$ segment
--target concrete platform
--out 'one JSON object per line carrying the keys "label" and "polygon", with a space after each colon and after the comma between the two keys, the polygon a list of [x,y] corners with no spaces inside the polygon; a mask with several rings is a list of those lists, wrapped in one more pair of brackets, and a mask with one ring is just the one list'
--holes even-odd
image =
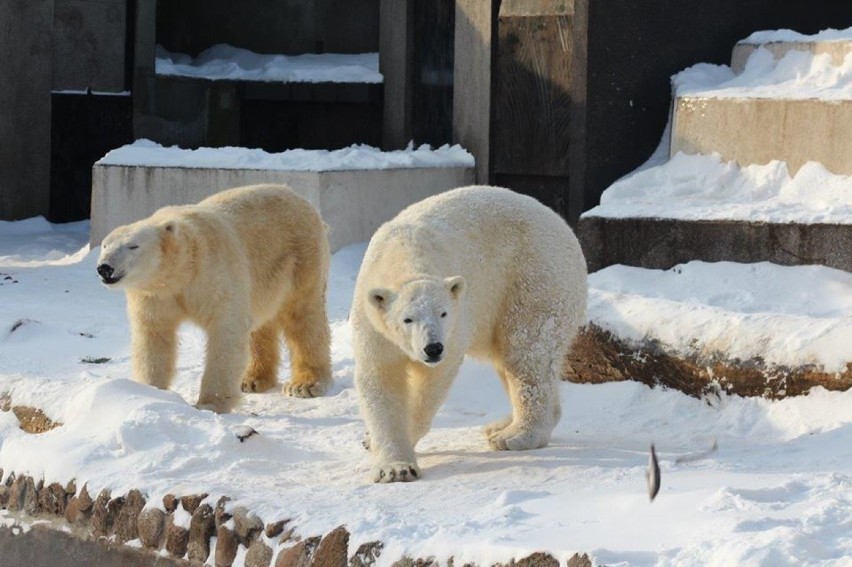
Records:
{"label": "concrete platform", "polygon": [[446,167],[329,171],[291,171],[128,166],[96,164],[93,169],[91,224],[91,245],[96,246],[115,227],[144,218],[163,206],[195,203],[219,191],[237,186],[261,183],[285,183],[315,205],[330,228],[329,238],[332,252],[352,243],[367,241],[379,226],[410,204],[452,188],[474,184],[474,171],[472,167]]}
{"label": "concrete platform", "polygon": [[578,235],[591,273],[616,263],[654,269],[665,269],[694,260],[710,262],[727,261],[746,263],[766,261],[782,265],[800,265],[819,264],[852,272],[852,225],[762,223],[739,221],[692,221],[652,218],[622,218],[582,217],[579,222]]}
{"label": "concrete platform", "polygon": [[834,174],[852,175],[852,104],[852,100],[736,98],[716,98],[689,95],[676,98],[674,106],[670,156],[678,152],[707,154],[718,152],[725,161],[736,160],[740,165],[764,164],[772,160],[786,161],[792,176],[807,161],[818,161]]}
{"label": "concrete platform", "polygon": [[848,41],[781,41],[765,43],[752,43],[741,41],[736,44],[732,52],[731,67],[737,75],[742,72],[750,55],[760,47],[767,49],[774,55],[776,60],[782,58],[787,52],[795,50],[808,52],[817,55],[826,53],[830,55],[834,65],[841,65],[846,55],[852,52],[852,42]]}

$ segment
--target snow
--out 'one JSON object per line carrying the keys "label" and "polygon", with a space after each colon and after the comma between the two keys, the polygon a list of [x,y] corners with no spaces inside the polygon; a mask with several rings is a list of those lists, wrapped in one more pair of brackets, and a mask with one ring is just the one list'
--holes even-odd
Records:
{"label": "snow", "polygon": [[213,80],[229,80],[298,83],[332,82],[337,83],[383,83],[383,77],[379,71],[379,53],[347,54],[307,54],[297,55],[261,54],[224,44],[217,44],[203,51],[195,58],[183,53],[172,53],[160,46],[156,47],[155,74],[189,77]]}
{"label": "snow", "polygon": [[840,30],[828,28],[815,34],[807,35],[789,29],[773,30],[764,30],[755,32],[739,42],[747,44],[761,44],[777,42],[801,42],[805,43],[843,41],[852,41],[852,28],[848,28]]}
{"label": "snow", "polygon": [[[344,248],[332,258],[328,307],[332,323],[335,384],[327,397],[308,400],[287,398],[276,392],[247,395],[235,413],[221,416],[192,408],[203,363],[204,337],[192,327],[182,329],[178,372],[173,391],[159,391],[130,381],[129,336],[123,297],[100,286],[94,270],[98,249],[88,250],[85,223],[64,226],[33,220],[0,224],[0,274],[0,309],[0,392],[10,392],[15,404],[35,405],[65,425],[39,436],[22,433],[12,412],[0,412],[0,467],[52,481],[87,483],[92,490],[140,488],[155,505],[165,493],[227,495],[268,521],[292,517],[299,536],[319,535],[343,523],[352,532],[351,549],[371,539],[388,543],[378,565],[386,566],[403,554],[487,565],[543,549],[565,562],[574,552],[589,552],[598,565],[852,565],[852,392],[831,392],[815,387],[808,396],[775,401],[728,396],[706,401],[632,382],[591,385],[562,384],[563,417],[548,448],[519,453],[489,451],[479,427],[508,413],[508,402],[492,369],[466,361],[447,402],[417,450],[424,478],[411,484],[375,485],[367,481],[369,455],[360,447],[363,430],[354,390],[351,336],[346,319],[365,243]],[[791,337],[787,355],[795,362],[850,359],[849,343],[806,342],[802,337],[828,323],[849,326],[852,289],[849,274],[828,269],[692,264],[665,273],[615,268],[591,276],[591,319],[662,334],[712,327],[736,349],[761,345],[760,333],[778,325],[775,335]],[[650,443],[655,441],[662,471],[662,489],[653,504],[648,501],[644,475]],[[708,449],[716,439],[719,450],[698,461],[675,463],[676,458]],[[259,432],[241,443],[233,433],[243,425]],[[86,357],[111,359],[102,365],[81,363]]]}
{"label": "snow", "polygon": [[403,150],[384,151],[367,145],[357,144],[337,150],[316,150],[294,149],[278,153],[269,153],[264,150],[238,147],[183,149],[176,146],[164,146],[146,139],[141,139],[109,152],[95,164],[103,165],[197,168],[305,171],[326,171],[421,168],[436,167],[474,167],[474,157],[459,145],[446,145],[433,149],[427,144],[416,147],[411,143]]}
{"label": "snow", "polygon": [[750,55],[742,72],[736,76],[728,66],[703,63],[692,66],[674,76],[672,80],[677,96],[712,98],[776,98],[803,100],[818,98],[825,101],[844,101],[852,98],[852,53],[847,54],[841,65],[834,65],[830,53],[815,54],[806,51],[790,50],[778,59],[767,49],[759,47]]}
{"label": "snow", "polygon": [[852,177],[833,174],[816,162],[806,162],[792,178],[785,162],[773,161],[764,165],[750,165],[741,167],[734,161],[724,162],[719,155],[692,155],[679,152],[666,163],[638,170],[616,182],[603,192],[599,206],[585,212],[583,216],[618,218],[647,217],[689,220],[738,220],[742,221],[846,224],[852,223]]}

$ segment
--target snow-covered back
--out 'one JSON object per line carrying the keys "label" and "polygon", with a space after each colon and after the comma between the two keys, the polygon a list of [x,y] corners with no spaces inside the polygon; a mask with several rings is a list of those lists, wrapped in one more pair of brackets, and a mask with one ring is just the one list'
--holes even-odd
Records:
{"label": "snow-covered back", "polygon": [[336,150],[316,150],[294,149],[272,154],[261,149],[235,147],[185,149],[175,146],[164,146],[146,139],[141,139],[109,152],[95,164],[102,165],[197,168],[304,171],[325,171],[443,167],[474,167],[474,157],[459,145],[445,145],[435,149],[426,144],[415,148],[412,143],[404,150],[383,151],[369,145],[359,144]]}
{"label": "snow-covered back", "polygon": [[852,176],[834,175],[817,162],[807,162],[792,178],[784,161],[773,161],[765,165],[738,166],[734,161],[724,162],[719,155],[692,155],[679,152],[667,162],[640,170],[617,181],[602,194],[599,206],[588,211],[583,215],[615,218],[636,217],[693,220],[739,220],[743,221],[852,224]]}
{"label": "snow-covered back", "polygon": [[[776,401],[725,396],[708,402],[630,382],[595,385],[561,384],[563,417],[548,448],[520,453],[490,451],[478,428],[510,411],[501,383],[490,367],[467,361],[432,430],[418,447],[424,478],[411,484],[375,485],[367,481],[370,459],[360,442],[364,431],[353,386],[352,346],[347,317],[364,243],[340,250],[332,259],[328,304],[333,333],[334,386],[326,397],[310,400],[287,398],[276,392],[248,395],[233,414],[219,416],[192,408],[203,366],[204,338],[194,327],[183,327],[174,392],[159,391],[130,381],[129,334],[122,295],[101,287],[94,269],[98,250],[88,250],[86,224],[54,225],[36,219],[0,225],[0,392],[11,392],[13,403],[38,406],[64,426],[40,436],[22,433],[12,412],[0,412],[0,468],[63,482],[73,477],[96,491],[108,486],[114,494],[139,487],[155,506],[165,493],[227,495],[269,520],[292,517],[299,536],[318,535],[344,523],[352,534],[351,546],[378,539],[388,543],[377,565],[386,566],[403,554],[487,565],[541,550],[552,552],[563,562],[575,552],[588,552],[597,564],[632,566],[663,565],[851,565],[852,551],[852,427],[852,392],[829,392],[817,387],[808,396]],[[828,269],[695,264],[664,272],[615,268],[591,275],[590,318],[597,323],[656,336],[698,334],[739,350],[764,346],[772,328],[779,343],[787,336],[790,363],[808,363],[823,355],[827,362],[852,356],[849,342],[804,341],[830,335],[832,324],[849,326],[852,289],[849,275]],[[653,504],[648,501],[644,473],[652,440],[661,458],[662,490]],[[701,460],[677,464],[676,458],[709,448],[715,438],[720,450]],[[260,432],[241,443],[233,433],[242,424]],[[102,365],[82,361],[109,357]]]}
{"label": "snow-covered back", "polygon": [[160,75],[172,75],[217,80],[314,83],[321,82],[348,83],[382,83],[383,77],[379,71],[378,53],[349,54],[304,54],[298,55],[260,54],[225,44],[217,44],[203,51],[195,58],[187,54],[170,52],[161,46],[156,47],[155,72]]}

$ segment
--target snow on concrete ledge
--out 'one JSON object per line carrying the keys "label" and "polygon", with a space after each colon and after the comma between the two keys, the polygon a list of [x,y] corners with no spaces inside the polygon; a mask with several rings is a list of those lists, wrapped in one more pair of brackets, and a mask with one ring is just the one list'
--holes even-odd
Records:
{"label": "snow on concrete ledge", "polygon": [[215,80],[237,80],[246,81],[316,83],[321,82],[346,83],[383,83],[383,77],[379,70],[378,53],[348,54],[306,54],[291,56],[275,54],[261,54],[224,44],[217,44],[207,49],[194,58],[187,54],[170,52],[157,45],[155,66],[156,74]]}
{"label": "snow on concrete ledge", "polygon": [[852,41],[852,28],[848,28],[840,30],[829,28],[816,33],[808,35],[800,33],[790,29],[770,30],[763,30],[755,32],[738,43],[761,44],[777,42],[788,42],[807,43],[833,41]]}
{"label": "snow on concrete ledge", "polygon": [[474,157],[459,145],[445,145],[435,149],[426,144],[415,148],[411,142],[405,150],[384,151],[371,146],[360,144],[337,150],[316,150],[294,149],[278,153],[269,153],[261,149],[235,147],[184,149],[174,146],[166,147],[146,139],[141,139],[109,152],[94,165],[103,165],[227,169],[306,171],[332,171],[462,167],[474,167]]}
{"label": "snow on concrete ledge", "polygon": [[784,161],[773,161],[765,165],[738,166],[735,161],[724,162],[719,155],[690,155],[678,152],[666,163],[639,171],[614,183],[602,194],[600,205],[584,213],[584,217],[630,218],[635,217],[689,220],[731,220],[784,223],[809,223],[852,224],[852,176],[834,175],[817,162],[807,162],[792,178]]}

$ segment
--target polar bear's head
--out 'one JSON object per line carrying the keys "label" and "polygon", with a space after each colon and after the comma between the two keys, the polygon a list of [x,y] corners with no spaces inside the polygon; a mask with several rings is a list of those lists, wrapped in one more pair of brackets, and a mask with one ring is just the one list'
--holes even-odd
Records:
{"label": "polar bear's head", "polygon": [[117,227],[102,241],[101,250],[97,264],[97,272],[103,284],[115,288],[144,288],[154,285],[157,279],[161,277],[161,266],[165,257],[175,247],[175,239],[179,223],[174,219],[168,219],[156,222],[147,219],[131,224]]}
{"label": "polar bear's head", "polygon": [[459,276],[442,279],[421,279],[406,283],[397,290],[382,288],[375,288],[369,291],[369,301],[383,325],[385,334],[411,359],[432,366],[437,365],[444,357],[445,348],[452,337],[459,311],[458,303],[465,291],[465,279]]}

